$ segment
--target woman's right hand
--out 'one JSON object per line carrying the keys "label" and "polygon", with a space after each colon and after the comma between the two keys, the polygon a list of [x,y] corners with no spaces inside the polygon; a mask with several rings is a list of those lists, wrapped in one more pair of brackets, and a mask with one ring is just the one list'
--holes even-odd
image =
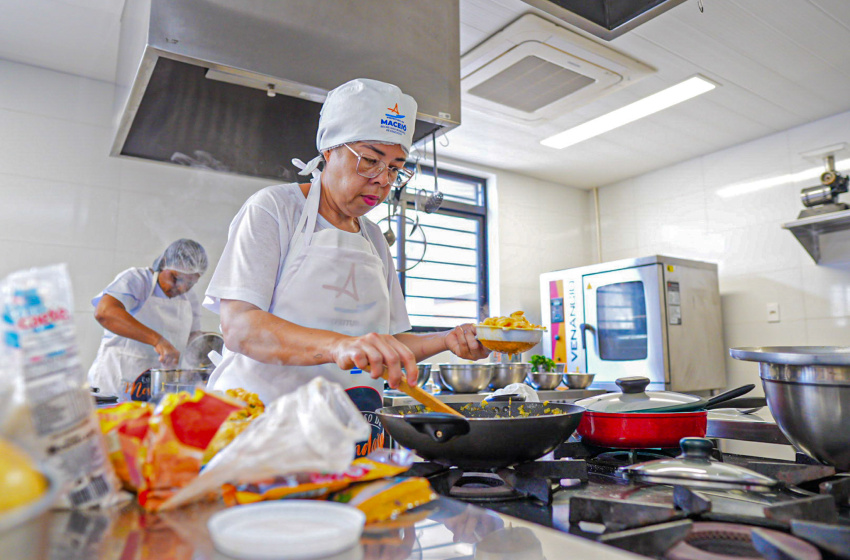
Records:
{"label": "woman's right hand", "polygon": [[336,365],[345,371],[356,367],[369,372],[372,378],[376,379],[381,376],[386,367],[388,373],[388,382],[391,388],[397,388],[405,369],[407,382],[411,386],[415,385],[418,375],[418,367],[415,355],[407,346],[400,342],[394,336],[370,333],[366,335],[353,337],[344,337],[333,347],[331,354]]}
{"label": "woman's right hand", "polygon": [[154,346],[154,347],[159,355],[159,360],[163,367],[170,368],[176,367],[178,365],[180,357],[180,353],[168,340],[161,336]]}

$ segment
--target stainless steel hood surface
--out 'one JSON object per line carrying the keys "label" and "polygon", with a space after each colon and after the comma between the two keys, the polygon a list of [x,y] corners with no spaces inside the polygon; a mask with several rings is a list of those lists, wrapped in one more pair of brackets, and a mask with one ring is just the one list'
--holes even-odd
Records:
{"label": "stainless steel hood surface", "polygon": [[294,156],[306,161],[316,155],[315,136],[321,104],[328,91],[352,78],[366,77],[394,83],[418,100],[415,140],[456,127],[460,121],[459,18],[458,0],[423,2],[413,0],[340,2],[304,0],[127,0],[122,18],[116,90],[116,133],[111,154],[201,167],[275,179],[294,180],[297,169],[289,162]]}

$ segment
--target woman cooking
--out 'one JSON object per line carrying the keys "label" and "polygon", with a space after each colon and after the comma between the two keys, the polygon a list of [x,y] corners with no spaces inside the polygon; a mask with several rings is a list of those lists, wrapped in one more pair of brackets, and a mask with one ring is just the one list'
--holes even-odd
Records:
{"label": "woman cooking", "polygon": [[490,353],[476,341],[474,325],[466,324],[445,332],[420,335],[406,332],[411,328],[391,253],[379,227],[363,216],[387,198],[391,189],[404,187],[413,174],[403,167],[412,144],[417,106],[415,100],[392,84],[358,78],[331,91],[321,110],[316,143],[320,154],[306,165],[300,174],[309,176],[322,160],[325,165],[310,183],[274,185],[258,192],[243,205],[231,224],[227,243],[206,294],[204,306],[220,314],[226,349],[224,359],[210,378],[209,387],[219,390],[240,387],[256,393],[267,403],[320,375],[342,385],[373,427],[372,439],[357,448],[360,456],[384,443],[380,421],[371,412],[382,406],[382,373],[386,368],[390,387],[397,387],[405,369],[408,383],[416,383],[418,361],[448,349],[464,359],[479,360]]}
{"label": "woman cooking", "polygon": [[95,307],[95,318],[104,328],[104,334],[96,357],[87,375],[92,387],[98,387],[102,395],[117,395],[122,400],[128,400],[131,396],[135,379],[146,370],[157,367],[177,367],[181,354],[191,337],[200,330],[200,299],[190,291],[207,268],[207,256],[203,246],[190,239],[180,239],[170,244],[154,262],[152,268],[131,268],[120,273],[92,302]]}

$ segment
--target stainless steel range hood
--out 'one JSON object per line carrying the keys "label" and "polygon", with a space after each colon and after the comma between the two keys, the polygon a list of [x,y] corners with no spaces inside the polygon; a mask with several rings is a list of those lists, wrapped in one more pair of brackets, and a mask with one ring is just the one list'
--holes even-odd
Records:
{"label": "stainless steel range hood", "polygon": [[350,79],[366,77],[395,83],[418,101],[415,141],[444,132],[460,124],[459,19],[458,0],[431,2],[412,0],[342,2],[307,0],[126,0],[122,21],[116,92],[116,134],[110,155],[192,165],[272,179],[293,180],[297,171],[289,160],[296,156],[306,161],[316,155],[315,136],[321,104],[328,91]]}
{"label": "stainless steel range hood", "polygon": [[686,1],[684,0],[523,0],[528,4],[537,8],[604,40],[611,40]]}

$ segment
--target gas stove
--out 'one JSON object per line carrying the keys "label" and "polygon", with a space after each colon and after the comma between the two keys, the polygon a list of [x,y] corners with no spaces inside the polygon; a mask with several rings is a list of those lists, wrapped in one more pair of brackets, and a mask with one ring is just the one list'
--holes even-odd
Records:
{"label": "gas stove", "polygon": [[430,462],[418,463],[410,474],[429,478],[436,493],[653,558],[717,560],[728,558],[762,558],[798,560],[836,559],[850,560],[850,473],[838,473],[799,454],[796,462],[771,460],[715,451],[712,459],[747,468],[783,482],[783,487],[769,491],[717,490],[629,482],[617,473],[619,467],[680,454],[679,449],[627,450],[604,449],[570,441],[557,448],[550,459],[482,473],[473,473]]}

